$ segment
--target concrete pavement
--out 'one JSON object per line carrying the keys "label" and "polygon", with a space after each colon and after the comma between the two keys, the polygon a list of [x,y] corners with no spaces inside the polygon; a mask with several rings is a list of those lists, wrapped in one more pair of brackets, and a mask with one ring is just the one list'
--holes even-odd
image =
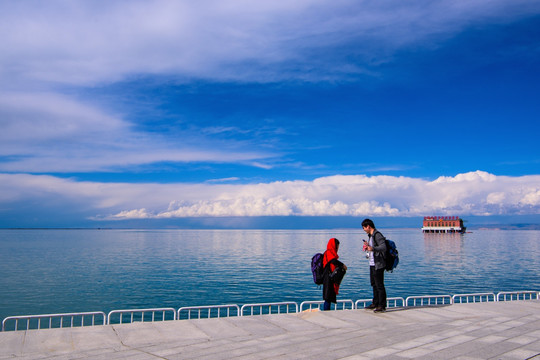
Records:
{"label": "concrete pavement", "polygon": [[56,329],[0,332],[0,359],[236,359],[345,359],[349,360],[380,359],[540,359],[540,300],[460,304],[432,307],[400,308],[377,314],[367,310],[348,310],[303,313],[173,321]]}

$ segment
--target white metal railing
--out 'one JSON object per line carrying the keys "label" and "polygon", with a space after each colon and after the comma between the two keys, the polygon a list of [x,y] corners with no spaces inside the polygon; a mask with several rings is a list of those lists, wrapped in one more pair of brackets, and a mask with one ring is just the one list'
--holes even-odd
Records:
{"label": "white metal railing", "polygon": [[[406,306],[421,306],[452,305],[452,297],[449,295],[424,295],[422,296],[411,296],[406,298],[405,302]],[[410,301],[412,301],[412,305],[409,304]]]}
{"label": "white metal railing", "polygon": [[[405,307],[405,305],[406,303],[404,298],[402,297],[390,297],[392,298],[387,298],[387,308],[388,308],[395,307],[393,308],[401,307]],[[397,305],[400,301],[401,305]]]}
{"label": "white metal railing", "polygon": [[268,303],[250,304],[246,304],[241,307],[240,316],[246,316],[244,313],[246,309],[251,309],[249,316],[250,315],[259,315],[272,314],[291,313],[290,308],[294,306],[294,313],[298,313],[298,304],[295,302],[277,302],[275,303]]}
{"label": "white metal railing", "polygon": [[239,316],[240,312],[240,307],[234,303],[229,305],[217,305],[203,306],[181,307],[178,311],[177,319],[183,319],[181,314],[186,314],[186,319],[191,319],[192,313],[197,312],[197,319],[201,319],[201,314],[206,318],[216,317],[218,318],[222,317]]}
{"label": "white metal railing", "polygon": [[355,307],[356,309],[365,308],[371,304],[372,303],[372,299],[360,299],[355,302]]}
{"label": "white metal railing", "polygon": [[[68,313],[52,314],[34,315],[14,316],[6,317],[2,322],[2,331],[5,331],[10,322],[14,322],[14,331],[20,330],[61,328],[66,327],[87,326],[102,325],[106,324],[106,314],[103,312],[82,312],[80,313]],[[42,327],[44,322],[46,327]],[[21,329],[21,323],[24,327]]]}
{"label": "white metal railing", "polygon": [[497,295],[497,301],[505,301],[524,300],[528,300],[539,299],[539,296],[540,292],[536,291],[514,291],[512,292],[499,292]]}
{"label": "white metal railing", "polygon": [[[312,311],[313,309],[317,309],[321,310],[320,305],[324,304],[324,300],[318,300],[314,301],[305,301],[300,304],[300,312],[307,311]],[[354,303],[353,300],[348,299],[345,299],[341,300],[337,300],[337,301],[334,306],[334,310],[350,310],[355,309]],[[309,307],[305,310],[304,307]],[[313,306],[316,305],[315,307]]]}
{"label": "white metal railing", "polygon": [[496,295],[493,293],[474,293],[470,294],[457,294],[452,296],[452,303],[467,303],[486,302],[493,301],[493,302],[497,301],[496,299]]}
{"label": "white metal railing", "polygon": [[[387,298],[387,308],[391,308],[404,307],[405,305],[405,299],[402,297],[390,297],[392,298]],[[372,300],[373,299],[360,299],[355,302],[355,309],[360,309],[365,308],[371,304]],[[400,303],[400,305],[397,304]]]}
{"label": "white metal railing", "polygon": [[[117,310],[110,311],[107,317],[107,324],[112,324],[111,320],[118,315],[118,322],[113,322],[118,324],[126,323],[141,322],[150,321],[152,322],[157,321],[176,320],[176,310],[173,308],[149,308],[145,309]],[[129,321],[123,322],[124,315],[129,315]],[[172,318],[171,318],[170,314],[172,314]]]}
{"label": "white metal railing", "polygon": [[[320,305],[324,303],[324,301],[322,300],[315,300],[311,301],[305,301],[300,304],[300,312],[307,311],[311,311],[315,309],[320,310]],[[309,306],[308,308],[304,309],[304,307],[306,307]]]}
{"label": "white metal railing", "polygon": [[[103,312],[89,312],[15,316],[6,317],[2,322],[2,331],[11,330],[22,330],[87,326],[153,321],[180,320],[187,311],[187,319],[192,319],[192,312],[197,312],[197,319],[204,317],[223,317],[291,313],[299,313],[299,305],[295,302],[277,302],[275,303],[245,304],[240,308],[237,304],[225,305],[183,307],[177,310],[173,308],[158,308],[123,310],[113,310],[107,315]],[[527,300],[540,300],[540,291],[512,291],[508,292],[490,293],[458,294],[453,295],[434,295],[412,296],[406,298],[396,297],[387,299],[387,307],[432,306],[450,305],[457,303]],[[346,299],[338,301],[333,310],[360,309],[366,307],[367,303],[371,303],[371,299],[362,299],[355,301]],[[311,311],[314,307],[318,309],[324,301],[305,301],[300,304],[300,312],[307,306]],[[128,316],[129,321],[124,321],[124,316]]]}

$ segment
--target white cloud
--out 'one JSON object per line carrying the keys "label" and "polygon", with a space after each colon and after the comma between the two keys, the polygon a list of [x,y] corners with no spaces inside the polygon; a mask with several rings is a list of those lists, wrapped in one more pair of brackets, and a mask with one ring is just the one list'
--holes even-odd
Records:
{"label": "white cloud", "polygon": [[[132,75],[147,74],[176,74],[190,77],[258,81],[295,78],[313,81],[343,77],[355,73],[372,73],[371,66],[388,61],[396,50],[409,46],[436,46],[439,41],[453,36],[470,26],[508,21],[524,16],[538,14],[539,3],[526,0],[472,0],[460,3],[450,0],[427,3],[423,1],[394,2],[345,0],[329,2],[306,0],[288,2],[263,0],[259,1],[231,0],[175,1],[157,0],[153,1],[112,1],[100,2],[32,1],[0,3],[0,76],[4,89],[22,84],[36,86],[36,82],[88,85],[121,80]],[[328,49],[354,43],[355,62],[336,57],[331,65],[320,66],[317,54],[330,56]]]}
{"label": "white cloud", "polygon": [[534,191],[534,189],[529,189],[523,196],[519,202],[520,204],[525,205],[529,205],[532,207],[538,207],[540,204],[540,190]]}
{"label": "white cloud", "polygon": [[260,82],[286,79],[316,81],[349,79],[354,74],[376,75],[375,65],[389,61],[395,52],[406,47],[431,47],[473,25],[509,21],[540,13],[540,4],[526,0],[474,0],[457,3],[452,0],[445,0],[427,4],[423,1],[395,2],[341,0],[327,3],[314,0],[284,1],[211,0],[193,1],[160,0],[150,1],[31,1],[0,2],[0,154],[0,172],[73,172],[116,171],[122,168],[162,162],[193,162],[240,163],[265,169],[271,168],[269,159],[281,155],[260,150],[252,143],[210,143],[209,138],[226,132],[241,133],[242,129],[228,126],[194,129],[178,141],[163,134],[138,132],[128,119],[57,93],[60,89],[67,94],[78,87],[108,84],[141,76],[166,75],[167,81],[194,78]]}
{"label": "white cloud", "polygon": [[516,177],[497,176],[480,171],[441,178],[434,181],[405,177],[378,176],[368,177],[363,175],[349,176],[331,176],[308,181],[292,181],[255,184],[137,184],[81,182],[49,176],[40,176],[17,174],[0,174],[0,204],[10,202],[41,201],[45,207],[49,198],[66,202],[67,206],[76,206],[90,209],[91,217],[101,220],[150,219],[168,219],[181,217],[266,216],[418,216],[429,214],[456,215],[540,214],[540,176],[536,175]]}
{"label": "white cloud", "polygon": [[488,195],[486,199],[487,204],[499,204],[503,202],[506,196],[507,195],[503,192],[495,192],[488,194]]}
{"label": "white cloud", "polygon": [[76,172],[109,171],[129,167],[162,162],[179,162],[242,163],[257,167],[269,167],[263,162],[276,154],[254,150],[252,144],[241,144],[233,141],[209,143],[209,137],[203,137],[197,129],[173,137],[152,133],[139,132],[128,122],[119,117],[110,115],[95,107],[81,103],[65,96],[49,93],[36,93],[0,92],[0,155],[7,159],[0,162],[0,171],[9,172]]}

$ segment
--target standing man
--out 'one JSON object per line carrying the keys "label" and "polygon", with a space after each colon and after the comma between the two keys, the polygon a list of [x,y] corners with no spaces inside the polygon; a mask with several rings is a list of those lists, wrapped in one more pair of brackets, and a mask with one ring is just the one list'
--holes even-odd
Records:
{"label": "standing man", "polygon": [[385,238],[375,227],[373,221],[369,219],[365,219],[362,223],[363,230],[368,234],[369,238],[365,247],[368,252],[370,269],[370,282],[373,289],[373,297],[372,304],[366,307],[366,309],[374,309],[374,312],[386,312],[386,292],[384,284],[384,280],[386,245]]}

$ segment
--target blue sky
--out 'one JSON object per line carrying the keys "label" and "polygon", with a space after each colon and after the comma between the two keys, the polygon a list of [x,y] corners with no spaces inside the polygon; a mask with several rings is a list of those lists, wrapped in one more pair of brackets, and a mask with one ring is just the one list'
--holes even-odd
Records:
{"label": "blue sky", "polygon": [[272,217],[294,219],[316,217],[388,218],[433,215],[490,216],[540,215],[540,152],[537,143],[540,127],[540,1],[505,0],[439,1],[342,1],[324,2],[304,0],[291,3],[268,1],[26,1],[22,2],[0,1],[0,160],[0,227],[143,226],[183,226],[193,219],[218,219]]}

